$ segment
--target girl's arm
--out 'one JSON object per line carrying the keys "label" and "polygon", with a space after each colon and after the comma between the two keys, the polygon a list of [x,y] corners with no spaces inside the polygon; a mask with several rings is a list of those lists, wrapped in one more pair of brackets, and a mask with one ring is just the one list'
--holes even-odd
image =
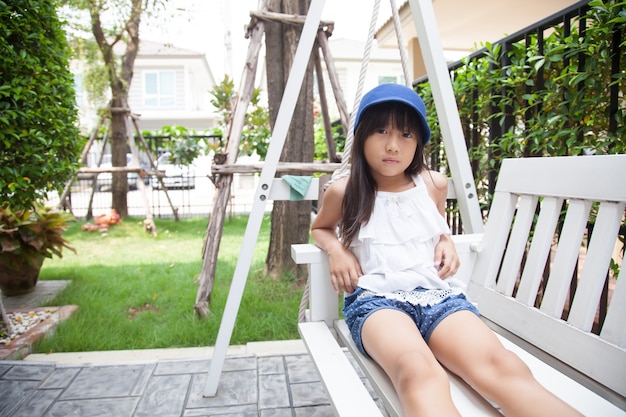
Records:
{"label": "girl's arm", "polygon": [[339,240],[336,233],[336,229],[342,218],[342,204],[347,178],[343,178],[331,184],[324,194],[321,206],[312,224],[312,237],[317,246],[318,246],[328,254],[331,278],[331,282],[336,292],[343,291],[350,293],[354,291],[358,284],[358,278],[362,275],[362,271],[358,261],[355,257]]}
{"label": "girl's arm", "polygon": [[[460,265],[460,261],[453,242],[450,235],[446,234],[440,236],[439,242],[435,248],[435,255],[434,259],[435,265],[439,265],[440,268],[438,274],[440,278],[444,279],[453,275],[457,272]],[[424,177],[430,196],[435,203],[440,214],[445,218],[445,212],[447,196],[447,178],[442,173],[434,171],[430,171]]]}

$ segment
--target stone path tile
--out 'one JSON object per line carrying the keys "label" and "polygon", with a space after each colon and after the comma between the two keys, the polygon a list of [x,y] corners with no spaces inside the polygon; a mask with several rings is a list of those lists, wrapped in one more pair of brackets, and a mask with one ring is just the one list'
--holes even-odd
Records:
{"label": "stone path tile", "polygon": [[97,398],[85,400],[78,400],[58,401],[54,403],[48,412],[44,414],[47,417],[89,416],[90,417],[132,417],[137,404],[138,398],[128,397],[130,398]]}
{"label": "stone path tile", "polygon": [[272,357],[262,357],[257,359],[257,366],[259,375],[263,375],[283,373],[285,372],[285,359],[281,356],[276,356]]}
{"label": "stone path tile", "polygon": [[289,395],[289,388],[287,384],[287,380],[285,374],[271,374],[269,375],[259,375],[259,409],[272,409],[288,407],[290,406]]}
{"label": "stone path tile", "polygon": [[60,389],[47,389],[45,390],[38,390],[34,392],[32,396],[27,399],[25,403],[20,406],[19,411],[10,415],[13,417],[31,417],[44,415],[45,411],[51,407],[63,391]]}
{"label": "stone path tile", "polygon": [[319,377],[315,369],[315,366],[308,355],[296,355],[292,356],[286,356],[285,360],[290,383],[298,383],[319,381]]}
{"label": "stone path tile", "polygon": [[0,391],[1,395],[0,402],[0,417],[9,416],[12,410],[16,408],[20,402],[24,401],[38,386],[40,382],[34,381],[22,381],[0,380]]}
{"label": "stone path tile", "polygon": [[141,380],[143,365],[121,365],[117,366],[95,366],[82,368],[74,379],[61,396],[60,400],[79,399],[123,397],[130,396],[138,381]]}
{"label": "stone path tile", "polygon": [[79,372],[81,368],[56,368],[43,382],[40,388],[44,389],[65,388],[69,385],[74,378]]}
{"label": "stone path tile", "polygon": [[310,383],[304,383],[292,384],[290,387],[293,398],[294,407],[308,407],[322,404],[323,405],[330,404],[329,399],[321,383],[322,382],[312,382]]}
{"label": "stone path tile", "polygon": [[181,375],[155,376],[150,380],[145,392],[140,401],[134,416],[139,417],[179,417],[182,413],[184,409],[185,401],[191,379],[191,375]]}
{"label": "stone path tile", "polygon": [[23,365],[19,364],[14,366],[9,369],[3,374],[2,379],[7,380],[20,380],[24,381],[29,380],[39,381],[42,380],[48,376],[53,372],[55,368],[51,365],[41,366],[35,366],[28,364]]}

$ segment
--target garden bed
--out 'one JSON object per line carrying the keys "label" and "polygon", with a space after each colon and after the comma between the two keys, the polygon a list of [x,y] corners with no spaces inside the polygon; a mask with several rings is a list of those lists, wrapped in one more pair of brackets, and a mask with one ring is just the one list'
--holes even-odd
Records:
{"label": "garden bed", "polygon": [[53,331],[57,324],[62,320],[67,318],[77,310],[79,306],[71,305],[59,307],[26,308],[10,310],[7,310],[7,314],[12,323],[13,329],[12,335],[7,333],[5,324],[0,321],[0,360],[19,360],[31,353],[32,345],[48,332]]}

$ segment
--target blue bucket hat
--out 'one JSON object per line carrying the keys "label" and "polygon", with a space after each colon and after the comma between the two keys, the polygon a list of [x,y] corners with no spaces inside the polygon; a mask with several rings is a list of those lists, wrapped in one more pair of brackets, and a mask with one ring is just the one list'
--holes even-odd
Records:
{"label": "blue bucket hat", "polygon": [[381,84],[374,88],[364,95],[360,103],[357,113],[354,126],[355,132],[364,111],[374,105],[387,102],[399,102],[404,104],[415,110],[421,127],[421,134],[422,142],[424,146],[428,143],[431,135],[430,129],[426,120],[426,111],[424,103],[418,94],[410,88],[399,84]]}

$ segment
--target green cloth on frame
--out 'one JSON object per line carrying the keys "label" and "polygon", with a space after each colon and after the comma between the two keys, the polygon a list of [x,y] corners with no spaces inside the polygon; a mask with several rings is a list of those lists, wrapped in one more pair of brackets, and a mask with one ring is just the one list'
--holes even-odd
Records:
{"label": "green cloth on frame", "polygon": [[303,200],[308,190],[311,183],[313,177],[309,176],[301,176],[285,175],[281,178],[291,187],[290,198],[293,201],[298,201]]}

